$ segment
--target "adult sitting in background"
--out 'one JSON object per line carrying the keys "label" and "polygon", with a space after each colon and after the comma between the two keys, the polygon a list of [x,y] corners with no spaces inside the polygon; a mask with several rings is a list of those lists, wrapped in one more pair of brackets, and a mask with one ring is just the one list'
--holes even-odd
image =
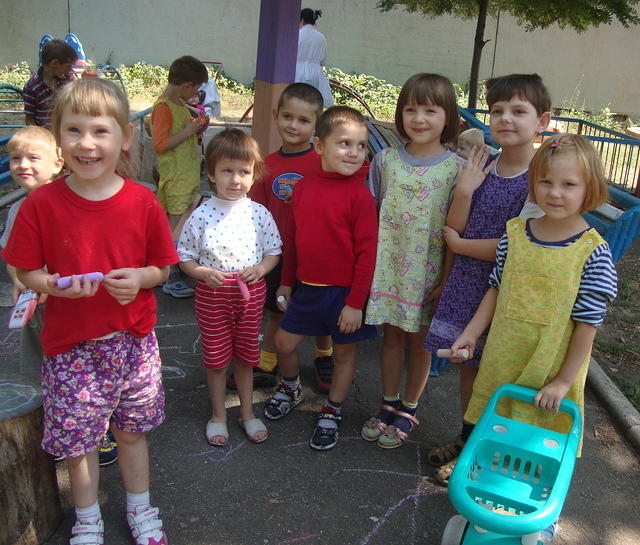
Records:
{"label": "adult sitting in background", "polygon": [[324,35],[315,29],[315,22],[321,15],[322,11],[305,8],[301,12],[296,68],[295,81],[309,84],[317,88],[322,94],[325,108],[332,106],[333,101],[328,80],[322,69],[326,55],[327,43]]}

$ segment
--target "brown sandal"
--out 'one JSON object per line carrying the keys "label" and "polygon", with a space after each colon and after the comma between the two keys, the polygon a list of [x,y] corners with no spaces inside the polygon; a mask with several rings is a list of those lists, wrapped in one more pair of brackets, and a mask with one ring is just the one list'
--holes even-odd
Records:
{"label": "brown sandal", "polygon": [[463,448],[465,443],[461,440],[461,435],[443,445],[432,449],[427,452],[427,459],[428,463],[435,467],[440,467],[458,457]]}
{"label": "brown sandal", "polygon": [[438,469],[434,475],[434,480],[439,484],[444,486],[448,486],[448,482],[457,462],[457,458],[456,458],[443,465]]}

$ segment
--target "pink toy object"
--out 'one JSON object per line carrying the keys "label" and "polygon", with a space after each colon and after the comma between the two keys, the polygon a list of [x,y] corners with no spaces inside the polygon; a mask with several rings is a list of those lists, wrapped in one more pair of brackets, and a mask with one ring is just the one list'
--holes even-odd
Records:
{"label": "pink toy object", "polygon": [[240,290],[242,297],[248,302],[250,299],[250,292],[247,285],[240,277],[236,277],[236,281]]}
{"label": "pink toy object", "polygon": [[25,290],[20,295],[12,311],[8,327],[11,329],[21,328],[26,325],[32,316],[37,306],[39,295],[31,290]]}
{"label": "pink toy object", "polygon": [[99,272],[92,272],[90,273],[75,275],[67,276],[59,278],[56,282],[56,287],[60,289],[67,289],[71,287],[73,277],[76,276],[81,282],[84,275],[92,282],[100,283],[104,278],[103,273]]}

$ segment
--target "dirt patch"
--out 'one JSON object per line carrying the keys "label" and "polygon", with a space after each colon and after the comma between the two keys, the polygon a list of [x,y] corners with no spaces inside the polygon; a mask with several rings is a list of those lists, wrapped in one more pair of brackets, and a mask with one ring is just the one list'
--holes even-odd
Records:
{"label": "dirt patch", "polygon": [[616,266],[618,273],[618,297],[609,308],[606,319],[597,336],[595,341],[593,354],[605,373],[613,380],[632,403],[640,410],[640,322],[638,318],[640,314],[640,241],[638,239]]}

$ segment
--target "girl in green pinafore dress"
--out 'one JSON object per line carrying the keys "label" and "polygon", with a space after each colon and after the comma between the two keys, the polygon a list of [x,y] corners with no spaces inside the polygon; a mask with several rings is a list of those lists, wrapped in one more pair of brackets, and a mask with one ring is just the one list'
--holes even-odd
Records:
{"label": "girl in green pinafore dress", "polygon": [[518,218],[508,221],[507,232],[498,245],[496,265],[490,279],[491,286],[472,320],[452,346],[453,351],[466,347],[472,353],[477,339],[491,323],[472,397],[464,417],[470,425],[477,422],[490,396],[501,384],[514,383],[539,390],[533,404],[505,399],[497,409],[502,415],[537,426],[566,433],[570,425],[569,416],[557,412],[562,398],[572,399],[583,410],[585,381],[593,340],[606,312],[606,306],[617,294],[617,278],[608,245],[582,218],[581,213],[596,208],[607,200],[607,188],[597,152],[587,140],[577,135],[557,135],[546,141],[536,153],[529,167],[529,192],[546,215],[526,222]]}
{"label": "girl in green pinafore dress", "polygon": [[[369,183],[380,207],[377,257],[373,282],[365,320],[367,324],[384,325],[382,356],[382,378],[383,400],[379,411],[363,425],[361,435],[365,440],[374,441],[382,448],[394,448],[402,445],[411,430],[418,422],[415,416],[418,400],[424,389],[430,366],[430,355],[423,345],[431,315],[433,301],[438,298],[443,280],[444,256],[443,228],[461,159],[445,149],[444,143],[456,140],[458,127],[458,115],[453,86],[447,78],[433,74],[416,74],[405,83],[400,93],[396,109],[396,129],[408,142],[405,146],[383,150],[374,157],[370,170]],[[402,401],[399,394],[405,344],[409,344],[409,361],[405,392]]]}

